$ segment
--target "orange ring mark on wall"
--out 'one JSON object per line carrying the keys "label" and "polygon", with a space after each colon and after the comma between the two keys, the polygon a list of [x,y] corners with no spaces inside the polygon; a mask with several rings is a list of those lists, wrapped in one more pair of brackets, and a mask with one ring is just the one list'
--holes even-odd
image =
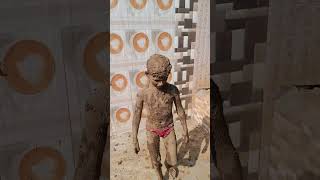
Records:
{"label": "orange ring mark on wall", "polygon": [[[134,49],[138,52],[141,53],[145,52],[148,49],[149,45],[149,40],[147,35],[141,32],[136,34],[135,34],[133,38],[133,43],[132,41]],[[141,40],[145,41],[144,42],[144,46],[142,47],[140,46],[138,42]]]}
{"label": "orange ring mark on wall", "polygon": [[[162,32],[158,37],[157,42],[158,48],[163,51],[166,51],[170,49],[172,45],[172,38],[170,34],[166,32]],[[168,44],[166,45],[164,45],[162,41],[165,39],[168,39]]]}
{"label": "orange ring mark on wall", "polygon": [[[123,46],[123,41],[121,37],[117,34],[113,33],[111,33],[110,38],[110,50],[111,54],[117,54],[121,52],[123,48],[124,44]],[[119,43],[119,45],[115,47],[114,48],[111,44],[112,41],[118,41]]]}
{"label": "orange ring mark on wall", "polygon": [[[95,35],[92,39],[90,39],[84,51],[84,67],[89,77],[94,80],[98,82],[102,82],[103,83],[106,79],[106,70],[105,70],[101,67],[97,61],[96,55],[101,51],[103,50],[107,53],[109,43],[108,39],[110,35],[108,33],[104,32],[100,32]],[[108,63],[110,62],[105,62]]]}
{"label": "orange ring mark on wall", "polygon": [[143,2],[142,3],[138,3],[137,0],[130,0],[130,3],[133,8],[140,10],[144,8],[145,8],[146,4],[147,4],[147,0],[143,0]]}
{"label": "orange ring mark on wall", "polygon": [[136,85],[140,88],[144,88],[148,86],[148,79],[146,83],[143,83],[142,78],[147,78],[144,71],[140,71],[142,72],[138,72],[136,75],[135,80]]}
{"label": "orange ring mark on wall", "polygon": [[118,108],[120,109],[116,110],[115,117],[116,115],[116,120],[122,123],[126,122],[130,119],[131,113],[129,109],[127,108]]}
{"label": "orange ring mark on wall", "polygon": [[62,155],[57,151],[49,147],[37,147],[26,153],[20,162],[20,180],[28,180],[32,179],[37,180],[41,180],[37,175],[32,172],[32,166],[36,165],[37,164],[46,159],[50,159],[54,161],[54,168],[56,168],[52,171],[54,172],[52,180],[63,180],[66,174],[66,163]]}
{"label": "orange ring mark on wall", "polygon": [[163,2],[163,0],[157,0],[158,7],[162,10],[167,10],[171,8],[173,3],[173,0],[170,0],[166,3]]}
{"label": "orange ring mark on wall", "polygon": [[[55,70],[54,58],[47,46],[37,41],[31,40],[21,40],[14,44],[8,51],[5,56],[4,61],[8,71],[8,76],[6,77],[8,81],[10,86],[17,90],[19,92],[25,94],[35,94],[40,92],[48,87],[50,83],[54,76]],[[41,78],[40,82],[36,83],[30,83],[22,76],[20,72],[17,64],[25,60],[25,56],[26,57],[32,55],[37,55],[41,56],[41,59],[44,63],[44,67],[42,70]]]}
{"label": "orange ring mark on wall", "polygon": [[117,6],[118,2],[118,0],[111,0],[110,3],[111,1],[111,6],[110,4],[111,9],[115,8]]}
{"label": "orange ring mark on wall", "polygon": [[[117,74],[113,76],[111,80],[111,85],[114,90],[120,92],[124,90],[127,86],[128,85],[128,81],[126,77],[124,75],[120,74]],[[118,82],[119,80],[123,82],[119,87],[119,84],[117,84],[117,80]]]}

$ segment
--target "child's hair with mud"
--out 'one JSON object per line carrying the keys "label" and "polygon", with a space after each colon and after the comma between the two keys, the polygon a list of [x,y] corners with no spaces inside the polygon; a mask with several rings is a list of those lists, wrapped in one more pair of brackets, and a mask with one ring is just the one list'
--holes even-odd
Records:
{"label": "child's hair with mud", "polygon": [[151,75],[155,75],[160,77],[167,76],[169,75],[171,70],[172,66],[170,63],[170,59],[165,56],[158,54],[154,54],[148,59],[147,64],[147,73]]}

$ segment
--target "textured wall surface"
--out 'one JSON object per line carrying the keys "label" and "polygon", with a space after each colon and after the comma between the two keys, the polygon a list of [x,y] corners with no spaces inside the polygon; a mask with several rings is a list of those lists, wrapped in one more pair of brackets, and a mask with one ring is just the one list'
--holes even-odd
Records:
{"label": "textured wall surface", "polygon": [[[111,9],[111,25],[110,23],[111,34],[117,35],[121,38],[121,42],[119,40],[111,38],[111,48],[119,48],[119,45],[113,43],[122,43],[123,46],[118,53],[111,53],[111,71],[110,75],[111,83],[110,90],[111,88],[111,107],[110,112],[112,123],[112,133],[119,133],[131,131],[133,112],[137,92],[147,86],[147,80],[144,74],[146,70],[146,63],[148,58],[155,53],[165,55],[170,59],[172,64],[175,65],[176,61],[174,51],[177,41],[175,36],[176,34],[176,29],[175,12],[176,2],[172,1],[170,6],[166,10],[161,9],[157,1],[147,1],[145,5],[142,9],[138,9],[128,1],[118,1],[114,8]],[[173,83],[176,77],[175,70],[175,66],[174,66],[168,82]],[[141,128],[144,129],[145,118],[141,123]],[[146,50],[140,50],[136,47],[142,47]],[[161,36],[164,32],[166,36]]]}
{"label": "textured wall surface", "polygon": [[[96,87],[101,84],[107,72],[107,60],[106,48],[110,48],[105,42],[109,34],[105,32],[107,28],[107,6],[105,1],[91,2],[84,0],[57,1],[48,0],[37,2],[22,2],[4,0],[0,4],[0,19],[2,23],[0,33],[0,60],[8,65],[9,77],[0,79],[0,155],[0,174],[1,180],[19,179],[23,174],[30,173],[33,166],[34,173],[46,180],[55,175],[71,179],[77,159],[78,149],[82,130],[86,116],[84,106]],[[110,59],[111,69],[110,75],[111,85],[111,109],[112,133],[119,133],[131,130],[132,108],[136,93],[146,81],[140,72],[144,71],[147,58],[154,53],[160,53],[166,55],[172,60],[173,68],[170,82],[178,86],[181,92],[182,103],[190,118],[192,114],[192,96],[194,67],[197,14],[197,1],[189,0],[174,0],[172,6],[159,6],[156,1],[148,0],[144,7],[137,11],[128,1],[110,1],[112,7],[111,12],[111,32],[119,36],[111,36],[117,41],[109,43],[114,49]],[[149,43],[145,51],[137,52],[138,46],[144,47],[143,37],[148,37]],[[43,174],[38,174],[42,171],[51,172],[50,176]],[[60,168],[54,166],[54,162],[61,164]],[[166,48],[171,37],[172,45]],[[138,36],[134,39],[136,33],[144,33]],[[163,31],[169,33],[160,35]]]}
{"label": "textured wall surface", "polygon": [[219,87],[224,101],[224,107],[226,119],[229,124],[230,135],[234,144],[238,151],[243,169],[244,178],[250,180],[258,179],[259,169],[260,137],[261,132],[262,112],[263,92],[265,74],[264,71],[264,64],[266,56],[267,25],[268,21],[268,1],[258,1],[260,0],[245,1],[241,0],[235,1],[230,0],[224,1],[217,0],[215,6],[211,28],[211,37],[215,42],[215,47],[210,48],[213,55],[211,59],[211,76],[215,81]]}
{"label": "textured wall surface", "polygon": [[181,92],[181,96],[182,104],[186,111],[188,118],[192,117],[192,97],[194,78],[195,51],[196,34],[197,22],[197,16],[198,0],[177,0],[177,7],[175,11],[175,18],[177,22],[177,35],[176,33],[178,43],[175,49],[175,55],[177,60],[176,67],[176,81],[174,84],[178,87]]}
{"label": "textured wall surface", "polygon": [[[86,0],[58,1],[46,0],[41,2],[33,1],[0,1],[0,19],[2,23],[0,33],[0,62],[7,62],[9,77],[0,79],[0,168],[0,180],[13,180],[30,178],[31,171],[41,179],[50,179],[55,176],[60,179],[72,179],[80,138],[85,111],[85,103],[90,94],[99,83],[99,78],[107,71],[104,69],[107,65],[104,39],[107,39],[104,33],[108,23],[106,19],[106,2],[90,2]],[[97,68],[86,63],[87,57],[102,65]]]}
{"label": "textured wall surface", "polygon": [[[197,16],[197,1],[173,0],[171,6],[164,10],[156,1],[148,1],[142,9],[137,9],[128,1],[119,1],[111,11],[111,33],[120,36],[121,40],[112,44],[112,38],[110,44],[116,48],[120,47],[117,43],[123,44],[120,52],[111,54],[111,107],[112,133],[119,133],[131,131],[131,123],[136,94],[143,87],[138,82],[145,83],[147,78],[142,74],[146,69],[146,64],[147,60],[152,54],[157,53],[162,54],[170,58],[173,67],[171,76],[168,81],[174,84],[180,89],[182,104],[189,118],[192,116],[192,98],[194,75],[196,30]],[[148,47],[143,51],[138,51],[134,45],[134,38],[137,33],[144,33],[146,38],[142,38],[141,46],[148,41]],[[159,43],[163,43],[169,46],[167,49],[160,48]],[[162,33],[169,33],[165,38],[159,39]],[[141,125],[142,130],[144,127],[144,119]],[[166,44],[171,38],[172,44]]]}
{"label": "textured wall surface", "polygon": [[204,125],[207,129],[209,132],[210,124],[210,90],[201,90],[194,94],[193,98],[193,120]]}
{"label": "textured wall surface", "polygon": [[320,92],[318,88],[314,90],[304,90],[290,89],[275,101],[275,110],[273,115],[274,129],[271,136],[272,142],[270,152],[270,178],[275,180],[280,179],[319,179],[320,175],[319,167],[320,161],[317,157],[319,153],[320,149],[318,146],[320,138],[318,128],[320,115],[318,109],[320,101]]}
{"label": "textured wall surface", "polygon": [[316,119],[319,119],[319,113],[315,108],[319,106],[319,89],[303,89],[294,87],[297,85],[315,85],[319,84],[319,48],[318,44],[320,36],[319,30],[320,26],[318,19],[320,11],[319,10],[319,1],[306,1],[272,0],[270,3],[268,33],[268,41],[266,65],[266,71],[268,75],[266,79],[263,113],[262,147],[263,151],[261,155],[261,180],[276,179],[319,179],[319,162],[318,158],[319,150],[318,146],[319,138],[318,134],[314,128],[319,126]]}
{"label": "textured wall surface", "polygon": [[209,83],[210,79],[210,3],[214,3],[214,1],[206,0],[200,0],[202,1],[198,1],[197,19],[196,38],[195,46],[196,52],[195,59],[194,72],[195,70],[194,77],[194,87],[193,92],[195,92],[199,89],[204,88],[208,88],[210,87]]}

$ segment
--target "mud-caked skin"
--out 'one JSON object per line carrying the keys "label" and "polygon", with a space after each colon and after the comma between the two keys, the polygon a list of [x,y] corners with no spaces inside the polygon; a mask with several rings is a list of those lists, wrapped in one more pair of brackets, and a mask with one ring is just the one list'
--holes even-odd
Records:
{"label": "mud-caked skin", "polygon": [[147,128],[154,128],[161,129],[166,127],[170,124],[173,123],[173,119],[172,110],[173,103],[175,103],[179,95],[179,92],[177,88],[173,85],[169,84],[164,84],[162,90],[160,90],[156,88],[151,86],[148,88],[138,93],[138,100],[143,102],[146,107],[148,112],[152,112],[148,114],[148,120],[146,123]]}
{"label": "mud-caked skin", "polygon": [[211,106],[210,115],[211,121],[210,125],[211,135],[211,139],[214,141],[211,144],[212,159],[214,162],[218,170],[220,175],[223,180],[243,180],[241,165],[238,154],[232,143],[229,133],[227,124],[223,114],[223,101],[218,87],[212,79],[210,83],[211,85],[211,96],[210,102]]}
{"label": "mud-caked skin", "polygon": [[[155,129],[160,131],[169,127],[169,129],[173,122],[172,107],[174,103],[184,131],[184,139],[186,143],[190,140],[189,139],[186,121],[186,116],[182,106],[177,87],[166,82],[171,69],[171,65],[169,59],[161,55],[156,54],[151,56],[147,63],[147,69],[146,74],[149,80],[149,86],[137,93],[135,110],[133,120],[133,141],[135,153],[139,153],[140,149],[137,136],[143,108],[147,108],[148,115],[146,123],[147,135],[147,147],[149,151],[152,166],[156,171],[159,180],[163,180],[163,175],[161,170],[160,143],[160,135],[150,130],[151,129]],[[168,135],[162,137],[165,145],[166,153],[165,164],[168,169],[170,175],[173,177],[177,177],[177,144],[175,130],[172,128]]]}

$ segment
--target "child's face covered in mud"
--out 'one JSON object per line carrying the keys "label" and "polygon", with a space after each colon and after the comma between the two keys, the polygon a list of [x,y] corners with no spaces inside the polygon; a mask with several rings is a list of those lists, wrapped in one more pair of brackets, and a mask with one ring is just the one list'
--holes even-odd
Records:
{"label": "child's face covered in mud", "polygon": [[167,83],[167,80],[170,73],[172,67],[170,63],[169,59],[164,56],[156,54],[156,55],[151,56],[147,63],[147,71],[145,72],[148,78],[150,83],[157,88],[160,89]]}
{"label": "child's face covered in mud", "polygon": [[153,75],[148,75],[148,76],[150,83],[157,88],[161,89],[167,82],[167,80],[168,76],[164,75],[166,76],[160,76],[152,74]]}

